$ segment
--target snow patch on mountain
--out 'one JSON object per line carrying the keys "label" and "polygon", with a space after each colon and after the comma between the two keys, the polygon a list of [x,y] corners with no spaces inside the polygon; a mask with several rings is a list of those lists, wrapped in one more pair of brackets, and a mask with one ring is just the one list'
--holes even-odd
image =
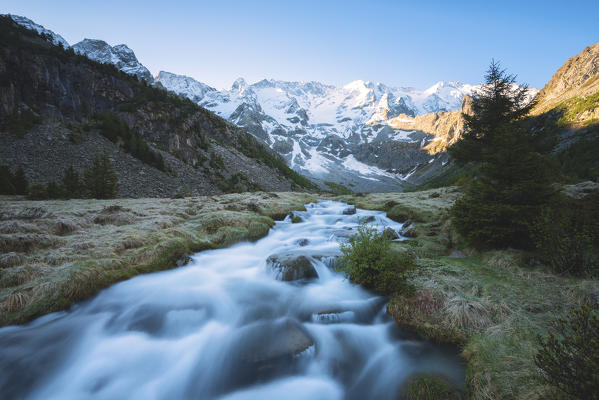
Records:
{"label": "snow patch on mountain", "polygon": [[40,34],[46,35],[54,45],[62,45],[65,49],[70,47],[67,41],[61,36],[48,29],[47,29],[40,25],[25,17],[16,15],[8,14],[4,14],[1,16],[7,16],[13,20],[16,23],[30,30],[35,31]]}
{"label": "snow patch on mountain", "polygon": [[160,71],[156,78],[156,80],[160,82],[170,90],[186,97],[195,102],[199,102],[205,97],[207,92],[213,91],[217,90],[192,78],[164,71]]}
{"label": "snow patch on mountain", "polygon": [[[425,113],[458,110],[465,95],[469,95],[477,90],[477,86],[453,82],[440,82],[425,90],[406,87],[392,87],[384,84],[357,80],[342,86],[329,85],[318,82],[291,82],[265,79],[249,85],[243,78],[237,79],[228,90],[216,90],[189,77],[161,72],[155,79],[167,89],[184,96],[238,125],[262,140],[285,158],[292,168],[316,178],[331,180],[330,175],[339,175],[339,182],[343,181],[343,170],[370,181],[385,177],[387,183],[401,185],[405,174],[412,169],[415,163],[426,163],[430,159],[429,155],[414,157],[408,155],[409,151],[417,152],[434,138],[412,130],[395,130],[387,124],[393,118],[413,117]],[[404,143],[395,148],[399,155],[407,156],[404,163],[393,159],[393,153],[383,143]]]}
{"label": "snow patch on mountain", "polygon": [[120,44],[113,47],[104,41],[96,39],[85,39],[72,46],[76,53],[84,55],[93,60],[103,63],[112,64],[122,71],[144,80],[148,83],[153,83],[154,80],[149,70],[139,62],[133,51],[126,44]]}

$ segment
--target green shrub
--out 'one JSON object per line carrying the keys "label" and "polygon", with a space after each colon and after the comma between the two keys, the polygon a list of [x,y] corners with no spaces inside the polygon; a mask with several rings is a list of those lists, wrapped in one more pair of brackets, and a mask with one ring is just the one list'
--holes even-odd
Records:
{"label": "green shrub", "polygon": [[343,256],[341,262],[337,265],[337,269],[344,272],[350,280],[383,295],[388,295],[400,292],[407,289],[407,276],[415,265],[414,259],[409,254],[396,252],[391,249],[391,239],[364,223],[358,228],[357,233],[352,236],[348,243],[341,243],[341,249]]}
{"label": "green shrub", "polygon": [[19,138],[23,138],[29,131],[41,122],[41,118],[28,108],[23,110],[17,110],[5,117],[0,126],[0,130],[5,130],[13,134]]}
{"label": "green shrub", "polygon": [[92,165],[84,172],[84,185],[87,192],[92,198],[99,199],[105,199],[114,198],[118,189],[117,180],[117,176],[113,166],[110,162],[105,152],[101,155],[96,155],[93,160]]}
{"label": "green shrub", "polygon": [[96,121],[96,125],[100,133],[114,143],[120,146],[126,152],[143,162],[166,173],[166,167],[162,155],[152,150],[143,138],[136,132],[129,128],[125,121],[122,120],[112,113],[104,113],[95,116]]}
{"label": "green shrub", "polygon": [[546,262],[558,273],[565,273],[578,276],[599,276],[599,195],[593,195],[581,200],[570,199],[565,197],[551,206],[545,207],[533,226],[532,233],[537,252],[541,259]]}
{"label": "green shrub", "polygon": [[63,197],[64,193],[63,187],[54,181],[49,181],[46,187],[47,197],[49,199],[58,199]]}
{"label": "green shrub", "polygon": [[576,142],[558,154],[556,158],[560,165],[560,169],[564,175],[574,181],[591,180],[599,180],[599,162],[597,162],[597,154],[599,154],[599,134],[594,137],[586,137]]}
{"label": "green shrub", "polygon": [[588,306],[583,306],[576,310],[566,319],[559,319],[553,322],[552,326],[553,330],[546,338],[538,337],[540,348],[535,357],[535,363],[539,367],[546,382],[574,398],[582,400],[594,400],[599,399],[599,317],[595,311]]}
{"label": "green shrub", "polygon": [[[402,223],[408,220],[411,220],[415,222],[425,222],[427,219],[427,215],[424,213],[415,209],[399,204],[395,204],[390,207],[387,212],[387,217],[395,221]],[[388,204],[392,204],[389,201]]]}
{"label": "green shrub", "polygon": [[224,169],[224,162],[221,156],[215,153],[211,153],[210,156],[209,166],[214,169],[220,170]]}
{"label": "green shrub", "polygon": [[16,194],[22,195],[26,195],[28,192],[27,190],[28,186],[28,182],[23,169],[24,168],[20,167],[15,171],[15,173],[13,177],[13,186],[14,184]]}
{"label": "green shrub", "polygon": [[72,198],[79,198],[82,193],[82,185],[79,174],[71,165],[70,167],[66,168],[63,174],[62,181],[62,185],[64,193],[64,197],[69,199]]}
{"label": "green shrub", "polygon": [[13,183],[14,178],[12,173],[9,167],[1,164],[0,169],[0,194],[7,195],[11,195],[16,194],[16,190]]}
{"label": "green shrub", "polygon": [[29,186],[28,198],[32,200],[43,200],[47,199],[47,194],[46,187],[43,185],[38,183],[34,183]]}
{"label": "green shrub", "polygon": [[353,191],[341,184],[335,183],[336,182],[325,181],[324,183],[330,188],[330,192],[331,192],[336,195],[349,195],[353,194]]}

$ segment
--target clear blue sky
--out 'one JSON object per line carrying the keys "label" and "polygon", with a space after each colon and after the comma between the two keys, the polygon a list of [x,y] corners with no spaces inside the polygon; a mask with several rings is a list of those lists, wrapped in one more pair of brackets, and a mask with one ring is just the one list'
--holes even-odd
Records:
{"label": "clear blue sky", "polygon": [[100,38],[112,45],[124,43],[133,49],[139,59],[154,74],[161,70],[188,75],[218,88],[229,87],[235,78],[242,76],[251,82],[266,78],[286,80],[315,80],[340,85],[359,78],[393,85],[425,88],[440,80],[456,80],[478,84],[491,58],[496,58],[522,81],[540,89],[567,59],[599,40],[599,1],[452,1],[313,0],[181,1],[125,1],[1,0],[0,12],[23,15],[60,34],[72,45],[84,38]]}

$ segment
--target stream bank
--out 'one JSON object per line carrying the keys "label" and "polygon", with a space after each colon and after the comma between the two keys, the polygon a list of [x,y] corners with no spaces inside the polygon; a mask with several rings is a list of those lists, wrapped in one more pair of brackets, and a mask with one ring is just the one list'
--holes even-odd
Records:
{"label": "stream bank", "polygon": [[38,316],[66,309],[76,302],[87,299],[112,284],[140,274],[172,268],[185,262],[184,256],[201,250],[226,247],[243,240],[256,240],[266,235],[276,220],[281,220],[293,210],[304,210],[304,205],[315,200],[312,194],[293,192],[276,193],[253,192],[247,193],[173,199],[58,200],[54,201],[30,201],[8,196],[0,196],[0,326],[27,322]]}
{"label": "stream bank", "polygon": [[[542,380],[534,361],[534,356],[538,350],[537,335],[547,335],[553,318],[565,316],[581,304],[589,303],[593,293],[599,292],[599,280],[557,275],[547,266],[541,264],[532,254],[512,249],[478,252],[465,246],[450,225],[449,209],[460,194],[458,186],[415,192],[337,196],[334,199],[354,204],[358,208],[385,211],[390,218],[402,222],[408,221],[411,226],[409,240],[395,245],[416,255],[417,269],[411,282],[416,289],[412,296],[395,296],[389,304],[388,311],[398,325],[439,343],[452,343],[460,346],[467,365],[466,385],[469,399],[537,399],[558,398],[558,394]],[[586,190],[584,185],[564,186],[564,192],[578,195]]]}

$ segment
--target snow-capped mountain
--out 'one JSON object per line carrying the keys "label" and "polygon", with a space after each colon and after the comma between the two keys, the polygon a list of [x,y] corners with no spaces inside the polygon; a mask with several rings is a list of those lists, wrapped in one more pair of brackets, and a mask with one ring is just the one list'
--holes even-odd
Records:
{"label": "snow-capped mountain", "polygon": [[163,84],[163,86],[168,87],[171,91],[184,96],[195,102],[200,102],[205,96],[209,92],[217,90],[203,83],[199,82],[192,78],[171,73],[170,72],[160,71],[155,80]]}
{"label": "snow-capped mountain", "polygon": [[435,136],[414,130],[397,130],[388,125],[388,121],[402,115],[412,117],[426,113],[459,110],[464,96],[476,91],[476,86],[453,82],[440,82],[425,91],[405,87],[395,88],[379,83],[355,81],[341,87],[315,82],[295,82],[264,80],[251,84],[239,77],[228,90],[218,90],[185,76],[161,72],[155,79],[167,89],[187,97],[241,127],[261,139],[284,157],[292,168],[323,181],[350,182],[356,190],[368,190],[376,186],[377,190],[396,188],[417,165],[426,163],[435,157],[421,149],[433,140]]}
{"label": "snow-capped mountain", "polygon": [[129,74],[136,75],[139,79],[143,79],[149,83],[153,83],[154,80],[149,70],[139,62],[134,53],[126,44],[120,44],[115,46],[111,46],[104,41],[95,39],[85,39],[80,42],[73,45],[74,52],[85,55],[89,58],[102,63],[109,63],[114,65],[119,69]]}
{"label": "snow-capped mountain", "polygon": [[[75,51],[99,62],[113,64],[118,68],[148,82],[186,97],[248,131],[281,155],[291,167],[321,182],[331,181],[345,184],[358,191],[375,191],[397,190],[414,172],[418,167],[444,165],[447,159],[446,154],[435,154],[446,143],[459,137],[459,116],[448,112],[460,110],[465,96],[476,92],[479,86],[453,82],[439,82],[424,91],[409,87],[393,87],[383,84],[357,80],[340,87],[317,82],[290,82],[265,79],[251,84],[239,77],[228,90],[218,90],[192,78],[163,71],[153,78],[147,68],[140,63],[131,49],[123,44],[112,47],[102,40],[86,39],[72,46]],[[18,23],[30,29],[45,33],[54,43],[68,44],[63,38],[24,17],[10,16]],[[530,98],[537,93],[533,88]]]}
{"label": "snow-capped mountain", "polygon": [[28,29],[33,30],[48,37],[51,42],[56,45],[61,45],[65,48],[69,48],[70,46],[66,40],[61,36],[49,30],[27,18],[22,16],[8,14],[7,16],[9,17],[18,24]]}

